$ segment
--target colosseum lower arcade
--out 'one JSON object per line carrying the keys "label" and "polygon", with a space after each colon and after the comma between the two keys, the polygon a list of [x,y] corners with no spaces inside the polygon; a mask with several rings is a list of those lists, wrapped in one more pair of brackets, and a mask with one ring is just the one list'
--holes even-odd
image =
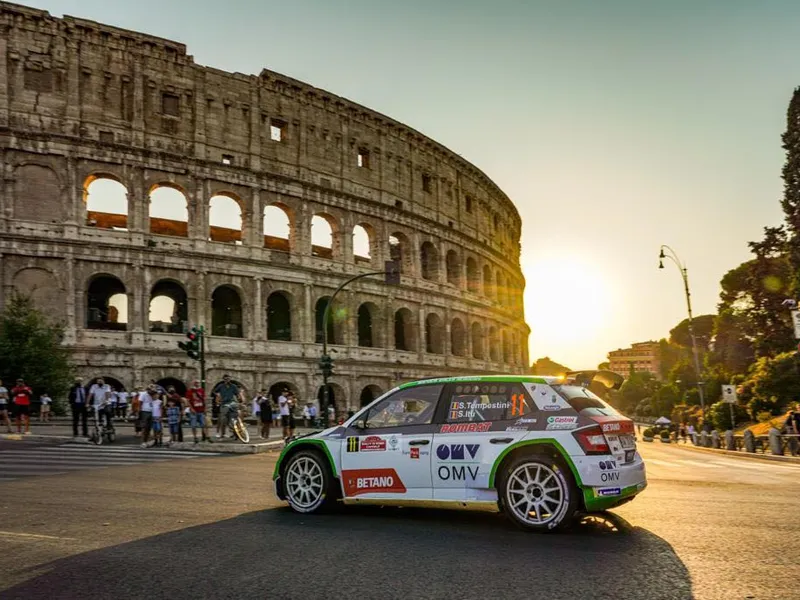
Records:
{"label": "colosseum lower arcade", "polygon": [[403,266],[400,286],[387,286],[381,277],[361,279],[338,296],[328,333],[336,370],[332,385],[336,407],[350,410],[403,381],[431,376],[526,370],[528,330],[523,313],[524,280],[519,265],[521,220],[512,202],[483,172],[443,146],[399,122],[333,94],[265,69],[258,76],[229,73],[195,64],[182,44],[73,17],[55,18],[46,12],[0,1],[0,149],[3,173],[0,182],[0,309],[15,290],[32,296],[37,306],[66,326],[66,342],[83,377],[103,375],[130,390],[152,379],[186,385],[198,376],[198,366],[176,347],[193,324],[207,327],[208,387],[228,372],[248,391],[288,384],[303,401],[315,399],[321,386],[322,311],[329,296],[344,279],[396,260]]}

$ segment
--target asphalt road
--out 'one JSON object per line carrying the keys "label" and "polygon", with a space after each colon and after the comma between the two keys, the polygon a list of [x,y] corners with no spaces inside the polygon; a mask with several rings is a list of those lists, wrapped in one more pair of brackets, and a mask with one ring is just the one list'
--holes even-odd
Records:
{"label": "asphalt road", "polygon": [[[424,510],[361,508],[324,516],[297,516],[272,496],[270,478],[276,454],[164,460],[69,471],[63,474],[0,480],[0,598],[38,599],[275,598],[538,598],[550,600],[592,598],[796,599],[798,595],[797,541],[800,537],[797,513],[800,494],[800,466],[708,455],[659,444],[642,446],[651,485],[639,498],[603,518],[586,519],[567,534],[537,535],[516,530],[499,515]],[[0,445],[0,459],[7,448],[41,449],[41,444],[9,442]]]}

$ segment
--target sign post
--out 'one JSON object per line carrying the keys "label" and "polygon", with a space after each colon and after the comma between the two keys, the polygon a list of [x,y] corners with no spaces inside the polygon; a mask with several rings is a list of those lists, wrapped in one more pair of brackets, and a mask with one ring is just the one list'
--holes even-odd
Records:
{"label": "sign post", "polygon": [[728,403],[729,405],[731,421],[731,429],[735,428],[735,418],[733,405],[737,403],[737,396],[736,387],[733,385],[723,385],[722,388],[723,402]]}

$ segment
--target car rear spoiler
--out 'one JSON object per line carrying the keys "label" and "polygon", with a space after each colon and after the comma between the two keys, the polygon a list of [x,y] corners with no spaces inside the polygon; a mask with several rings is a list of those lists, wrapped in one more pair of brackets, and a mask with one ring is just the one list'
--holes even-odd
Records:
{"label": "car rear spoiler", "polygon": [[590,370],[586,371],[570,371],[565,374],[566,380],[572,383],[586,387],[593,383],[598,383],[610,390],[618,390],[624,381],[622,376],[614,372],[607,370]]}

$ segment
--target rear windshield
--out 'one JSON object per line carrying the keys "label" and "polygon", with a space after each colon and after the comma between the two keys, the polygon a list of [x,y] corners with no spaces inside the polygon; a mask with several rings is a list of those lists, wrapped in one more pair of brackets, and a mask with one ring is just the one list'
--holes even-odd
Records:
{"label": "rear windshield", "polygon": [[552,385],[553,389],[575,410],[580,413],[587,416],[614,416],[619,414],[614,409],[595,394],[588,389],[581,386],[569,385]]}

